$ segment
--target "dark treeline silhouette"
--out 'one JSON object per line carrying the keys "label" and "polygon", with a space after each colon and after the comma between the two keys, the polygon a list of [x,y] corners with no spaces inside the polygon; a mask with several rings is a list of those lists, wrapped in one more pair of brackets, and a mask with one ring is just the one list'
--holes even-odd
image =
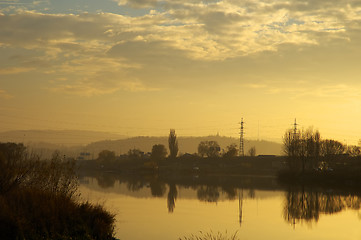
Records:
{"label": "dark treeline silhouette", "polygon": [[117,155],[114,151],[104,150],[100,152],[95,160],[79,160],[79,165],[81,168],[105,171],[114,171],[120,174],[143,174],[147,173],[174,174],[175,176],[186,175],[198,175],[217,174],[215,175],[242,174],[275,175],[282,166],[283,158],[272,155],[256,156],[256,147],[250,148],[249,156],[238,156],[239,151],[235,143],[230,144],[224,149],[221,148],[217,141],[200,141],[198,144],[198,153],[190,154],[178,154],[179,149],[177,137],[174,129],[171,129],[169,134],[168,141],[169,155],[167,148],[162,144],[154,144],[150,153],[146,153],[136,148],[129,149],[127,154]]}
{"label": "dark treeline silhouette", "polygon": [[287,130],[283,138],[284,148],[284,153],[288,156],[287,160],[289,168],[292,170],[297,170],[304,171],[321,167],[321,163],[325,162],[327,163],[333,160],[344,156],[348,156],[355,157],[360,156],[360,147],[356,146],[347,146],[338,141],[330,139],[322,139],[319,131],[314,131],[311,127],[305,131],[303,131],[292,129]]}
{"label": "dark treeline silhouette", "polygon": [[87,202],[77,202],[77,194],[78,181],[75,172],[75,161],[55,152],[50,160],[42,160],[37,156],[29,153],[25,147],[21,144],[9,143],[0,143],[0,239],[109,239],[113,239],[114,229],[114,216],[106,211],[99,205],[93,205]]}
{"label": "dark treeline silhouette", "polygon": [[304,131],[293,129],[287,130],[283,138],[284,146],[284,152],[287,157],[286,162],[289,169],[283,169],[278,173],[279,179],[283,182],[288,182],[299,183],[315,185],[329,185],[341,187],[349,187],[349,185],[357,186],[361,181],[361,162],[360,147],[356,146],[347,146],[338,141],[330,139],[322,139],[320,133],[310,128]]}
{"label": "dark treeline silhouette", "polygon": [[[116,140],[99,141],[87,145],[78,150],[80,152],[89,152],[91,155],[88,159],[96,158],[101,151],[106,149],[113,151],[118,155],[126,155],[129,149],[139,149],[146,154],[151,152],[152,147],[156,144],[162,144],[168,148],[169,144],[169,136],[170,132],[169,131],[167,136],[161,137],[142,136]],[[180,136],[176,133],[176,138],[178,145],[178,152],[177,156],[180,156],[184,154],[191,154],[198,153],[198,146],[200,142],[207,141],[214,141],[218,143],[221,149],[221,155],[224,149],[226,151],[228,145],[234,144],[239,147],[239,139],[237,138],[221,136],[216,136],[192,137]],[[248,153],[250,148],[254,146],[257,149],[257,153],[263,155],[278,155],[282,154],[282,144],[280,143],[272,142],[264,140],[255,140],[245,139],[244,147],[245,153]]]}

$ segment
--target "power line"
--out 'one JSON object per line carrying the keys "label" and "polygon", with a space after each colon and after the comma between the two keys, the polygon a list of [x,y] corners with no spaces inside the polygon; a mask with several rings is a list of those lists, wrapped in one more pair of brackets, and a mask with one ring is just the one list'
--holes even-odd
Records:
{"label": "power line", "polygon": [[240,146],[239,153],[240,151],[240,156],[244,156],[244,122],[242,117],[241,120],[240,125],[241,123],[240,132]]}

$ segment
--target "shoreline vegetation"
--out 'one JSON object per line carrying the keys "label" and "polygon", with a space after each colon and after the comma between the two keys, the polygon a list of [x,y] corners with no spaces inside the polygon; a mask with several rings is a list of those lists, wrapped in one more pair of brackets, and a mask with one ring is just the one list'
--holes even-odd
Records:
{"label": "shoreline vegetation", "polygon": [[170,130],[168,152],[166,147],[161,144],[154,145],[151,153],[145,153],[138,149],[130,149],[126,155],[117,156],[111,150],[103,150],[95,160],[78,160],[79,168],[83,171],[90,171],[111,172],[129,179],[140,177],[156,178],[168,182],[185,182],[189,181],[198,182],[221,182],[239,181],[242,176],[252,176],[275,177],[281,185],[295,184],[331,188],[350,188],[357,189],[361,181],[361,148],[357,146],[347,146],[335,140],[329,139],[322,139],[320,133],[310,128],[306,130],[299,130],[295,127],[286,131],[283,138],[283,146],[284,156],[268,155],[256,155],[256,147],[251,147],[246,157],[242,151],[242,156],[238,156],[240,151],[235,143],[222,150],[216,141],[201,141],[198,146],[198,152],[193,154],[185,154],[178,156],[178,143],[174,128]]}
{"label": "shoreline vegetation", "polygon": [[[130,149],[126,155],[116,156],[115,152],[108,150],[101,151],[95,160],[70,159],[56,151],[50,160],[41,160],[38,156],[29,153],[23,144],[9,143],[0,143],[0,223],[0,239],[114,239],[115,216],[107,211],[101,206],[79,201],[77,189],[78,184],[77,173],[81,176],[98,176],[99,179],[103,178],[103,184],[111,186],[115,180],[104,175],[110,174],[120,181],[129,181],[130,187],[139,188],[149,183],[156,197],[164,192],[164,184],[168,184],[174,195],[176,195],[176,185],[190,186],[199,185],[208,185],[212,187],[201,192],[207,200],[212,199],[214,187],[220,187],[232,197],[235,193],[234,188],[253,188],[255,184],[264,189],[277,187],[286,190],[291,186],[303,189],[331,189],[336,192],[359,192],[361,181],[361,148],[356,146],[346,146],[339,142],[321,138],[319,132],[311,129],[300,131],[295,128],[286,131],[283,139],[285,156],[265,155],[256,155],[256,150],[253,146],[246,156],[238,156],[239,150],[235,144],[228,145],[226,150],[222,150],[216,141],[201,141],[198,146],[198,153],[178,155],[178,143],[175,130],[171,129],[169,137],[169,155],[166,147],[161,144],[154,145],[151,153],[145,153],[138,149]],[[174,207],[173,198],[169,197],[170,212]]]}
{"label": "shoreline vegetation", "polygon": [[74,160],[66,159],[57,152],[54,153],[52,159],[48,160],[42,160],[37,156],[30,154],[22,144],[8,143],[0,143],[0,239],[84,239],[88,240],[103,239],[113,239],[114,231],[114,215],[108,212],[100,205],[94,205],[88,202],[80,202],[77,190],[78,184]]}

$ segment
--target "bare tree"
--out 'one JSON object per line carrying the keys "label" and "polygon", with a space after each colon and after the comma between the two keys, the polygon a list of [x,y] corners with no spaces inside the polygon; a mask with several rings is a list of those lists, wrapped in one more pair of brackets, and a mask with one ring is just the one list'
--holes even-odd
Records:
{"label": "bare tree", "polygon": [[228,158],[234,157],[237,156],[238,151],[237,146],[236,144],[232,144],[228,146],[227,147],[227,152],[224,153],[223,157]]}
{"label": "bare tree", "polygon": [[287,130],[285,134],[283,139],[284,147],[283,149],[288,158],[289,167],[294,170],[298,169],[302,169],[302,171],[315,167],[318,163],[322,148],[320,133],[318,131],[314,131],[310,128],[305,131],[295,131],[291,129]]}
{"label": "bare tree", "polygon": [[250,148],[248,152],[249,156],[253,157],[256,156],[256,147],[254,146]]}

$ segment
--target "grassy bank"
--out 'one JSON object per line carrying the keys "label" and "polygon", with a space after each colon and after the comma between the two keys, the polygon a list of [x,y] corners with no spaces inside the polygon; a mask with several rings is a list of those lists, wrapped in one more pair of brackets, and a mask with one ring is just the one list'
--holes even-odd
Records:
{"label": "grassy bank", "polygon": [[112,239],[114,216],[105,211],[100,205],[95,206],[89,203],[79,203],[67,197],[60,195],[54,195],[50,193],[28,188],[15,190],[5,195],[0,196],[0,239],[90,239]]}
{"label": "grassy bank", "polygon": [[114,231],[114,215],[108,212],[101,205],[93,205],[87,202],[79,202],[77,191],[78,182],[75,173],[75,164],[72,160],[65,159],[58,154],[54,154],[52,159],[48,160],[40,160],[38,157],[29,155],[24,146],[20,144],[6,143],[0,143],[0,239],[84,239],[88,240],[103,239],[113,239]]}

